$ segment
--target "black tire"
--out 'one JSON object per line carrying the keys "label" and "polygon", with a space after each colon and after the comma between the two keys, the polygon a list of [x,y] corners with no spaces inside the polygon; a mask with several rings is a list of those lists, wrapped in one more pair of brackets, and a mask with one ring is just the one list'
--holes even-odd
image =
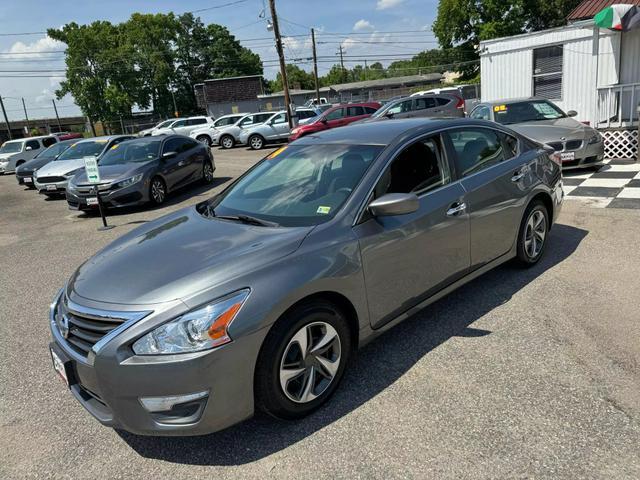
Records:
{"label": "black tire", "polygon": [[214,179],[214,169],[211,161],[207,160],[205,160],[205,162],[203,166],[203,181],[205,184],[209,184],[213,183]]}
{"label": "black tire", "polygon": [[[529,204],[526,210],[521,223],[518,235],[517,244],[517,258],[520,265],[524,267],[529,267],[534,265],[542,258],[547,242],[550,224],[549,213],[544,203],[540,200],[535,200]],[[536,246],[540,244],[540,231],[536,226],[539,218],[543,218],[544,234],[540,247]]]}
{"label": "black tire", "polygon": [[154,177],[151,181],[149,187],[149,197],[150,201],[153,205],[158,206],[164,203],[166,199],[167,195],[167,188],[165,183],[161,177]]}
{"label": "black tire", "polygon": [[[332,303],[320,299],[296,307],[276,322],[264,341],[257,362],[255,374],[255,386],[256,404],[259,409],[277,418],[286,419],[297,419],[307,415],[318,408],[328,400],[338,386],[348,363],[352,347],[351,333],[344,313]],[[332,379],[314,399],[300,403],[291,400],[285,393],[280,380],[280,371],[284,358],[285,350],[289,347],[294,335],[307,326],[314,328],[320,324],[329,324],[339,336],[339,365]],[[324,382],[325,378],[317,375],[320,382]]]}
{"label": "black tire", "polygon": [[261,135],[255,134],[251,135],[248,139],[248,144],[252,150],[259,150],[263,148],[265,143],[264,139]]}
{"label": "black tire", "polygon": [[212,146],[212,142],[211,138],[207,135],[201,135],[197,137],[196,136],[196,140],[206,145],[210,148]]}
{"label": "black tire", "polygon": [[226,149],[230,149],[234,147],[235,145],[235,139],[230,135],[223,135],[218,141],[221,148]]}

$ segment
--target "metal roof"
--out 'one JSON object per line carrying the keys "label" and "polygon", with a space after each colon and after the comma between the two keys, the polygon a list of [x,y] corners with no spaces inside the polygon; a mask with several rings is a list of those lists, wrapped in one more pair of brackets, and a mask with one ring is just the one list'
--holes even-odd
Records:
{"label": "metal roof", "polygon": [[568,15],[567,20],[572,21],[593,18],[598,12],[607,7],[616,4],[630,4],[640,6],[640,0],[584,0]]}
{"label": "metal roof", "polygon": [[[204,83],[216,82],[220,81],[233,80],[243,79],[250,78],[262,78],[262,75],[247,75],[245,76],[227,77],[223,78],[209,79],[205,80]],[[202,84],[198,84],[196,85],[200,85]]]}
{"label": "metal roof", "polygon": [[443,78],[443,75],[439,73],[431,73],[433,74],[415,75],[395,77],[373,80],[368,80],[356,82],[332,85],[329,87],[333,90],[337,92],[349,90],[354,90],[370,88],[393,86],[397,85],[399,86],[420,83],[420,84],[438,82]]}

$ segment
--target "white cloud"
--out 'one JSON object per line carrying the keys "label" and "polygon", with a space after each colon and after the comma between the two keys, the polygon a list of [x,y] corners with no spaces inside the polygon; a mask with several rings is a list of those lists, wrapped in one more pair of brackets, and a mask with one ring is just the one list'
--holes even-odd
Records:
{"label": "white cloud", "polygon": [[[14,43],[8,50],[4,50],[4,53],[15,54],[17,55],[8,55],[4,56],[5,59],[12,58],[10,59],[27,58],[31,59],[38,58],[52,58],[52,54],[48,54],[43,52],[59,51],[65,49],[65,44],[46,36],[38,40],[29,44],[26,44],[20,41]],[[23,55],[27,53],[30,55]]]}
{"label": "white cloud", "polygon": [[373,30],[374,26],[368,21],[364,19],[360,19],[355,23],[353,27],[353,31],[364,31]]}
{"label": "white cloud", "polygon": [[377,2],[376,9],[379,10],[383,10],[395,7],[399,5],[404,1],[402,0],[378,0]]}

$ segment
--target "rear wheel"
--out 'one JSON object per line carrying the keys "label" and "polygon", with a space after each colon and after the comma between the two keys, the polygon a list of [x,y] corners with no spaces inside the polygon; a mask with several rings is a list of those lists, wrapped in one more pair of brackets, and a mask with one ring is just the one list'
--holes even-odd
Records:
{"label": "rear wheel", "polygon": [[167,193],[165,182],[159,177],[154,177],[150,184],[150,199],[152,204],[157,205],[161,205],[165,201]]}
{"label": "rear wheel", "polygon": [[220,138],[219,142],[220,146],[225,149],[229,149],[233,147],[235,143],[235,141],[233,137],[229,135],[224,135]]}
{"label": "rear wheel", "polygon": [[212,146],[212,142],[211,138],[207,135],[201,135],[196,138],[196,139],[202,143],[210,147]]}
{"label": "rear wheel", "polygon": [[333,304],[321,300],[304,304],[294,309],[276,323],[265,340],[258,359],[255,376],[256,398],[258,408],[278,418],[291,419],[303,417],[324,404],[336,389],[344,373],[351,351],[351,336],[345,315]]}
{"label": "rear wheel", "polygon": [[252,135],[251,137],[250,135],[248,142],[251,149],[257,150],[262,149],[264,145],[264,138],[259,135]]}
{"label": "rear wheel", "polygon": [[542,256],[546,243],[550,223],[549,218],[549,212],[542,201],[536,200],[530,204],[525,212],[518,236],[517,253],[518,259],[523,266],[531,266],[537,263]]}

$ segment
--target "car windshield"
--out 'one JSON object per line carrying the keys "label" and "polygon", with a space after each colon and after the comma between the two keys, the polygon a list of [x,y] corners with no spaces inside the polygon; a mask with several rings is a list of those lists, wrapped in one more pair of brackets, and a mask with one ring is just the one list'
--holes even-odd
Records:
{"label": "car windshield", "polygon": [[[385,116],[389,110],[393,108],[395,113],[400,112],[402,102],[398,102],[397,100],[393,100],[381,107],[377,110],[370,116],[373,118],[380,118]],[[395,112],[396,109],[399,112]]]}
{"label": "car windshield", "polygon": [[17,153],[22,151],[22,147],[24,142],[5,142],[0,149],[0,153]]}
{"label": "car windshield", "polygon": [[115,165],[129,163],[141,163],[156,159],[159,155],[160,147],[162,143],[161,139],[152,138],[148,139],[124,142],[113,146],[108,150],[100,161],[100,166],[111,165]]}
{"label": "car windshield", "polygon": [[37,154],[34,158],[53,158],[59,155],[66,150],[70,146],[69,143],[60,142],[53,145]]}
{"label": "car windshield", "polygon": [[57,161],[73,160],[83,158],[87,156],[99,156],[108,142],[105,140],[95,140],[93,141],[86,141],[73,144],[59,156],[56,160]]}
{"label": "car windshield", "polygon": [[493,106],[495,122],[505,125],[512,124],[556,119],[566,117],[566,114],[560,110],[557,106],[547,101],[542,100],[538,101],[526,101]]}
{"label": "car windshield", "polygon": [[248,216],[287,227],[316,225],[327,221],[332,218],[348,198],[383,147],[368,145],[290,145],[279,149],[272,153],[250,170],[231,187],[209,203],[216,216]]}

